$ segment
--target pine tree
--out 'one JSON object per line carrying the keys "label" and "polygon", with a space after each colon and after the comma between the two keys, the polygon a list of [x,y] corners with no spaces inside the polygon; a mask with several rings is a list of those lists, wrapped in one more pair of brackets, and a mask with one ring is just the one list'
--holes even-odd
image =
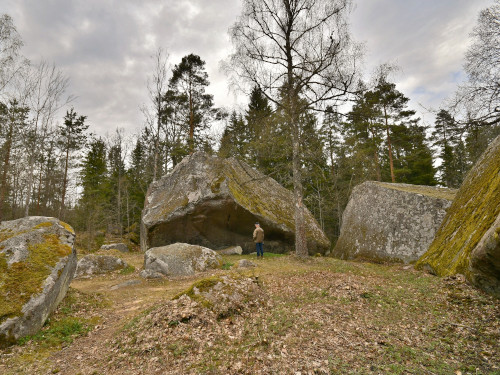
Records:
{"label": "pine tree", "polygon": [[59,127],[60,138],[58,143],[60,148],[65,156],[64,157],[64,171],[61,195],[61,200],[59,212],[59,216],[62,220],[62,214],[65,204],[65,200],[67,187],[68,173],[68,169],[70,166],[70,160],[72,152],[81,150],[80,149],[84,146],[87,136],[86,132],[89,126],[86,122],[85,124],[86,116],[78,116],[72,107],[66,114],[63,125]]}
{"label": "pine tree", "polygon": [[205,62],[198,55],[190,54],[183,57],[180,63],[174,67],[171,78],[169,82],[169,99],[176,102],[179,111],[178,115],[182,116],[182,123],[187,135],[187,143],[189,152],[193,153],[196,148],[206,143],[202,136],[203,131],[207,130],[212,122],[220,112],[213,107],[213,96],[204,92],[209,85],[208,74],[205,70]]}

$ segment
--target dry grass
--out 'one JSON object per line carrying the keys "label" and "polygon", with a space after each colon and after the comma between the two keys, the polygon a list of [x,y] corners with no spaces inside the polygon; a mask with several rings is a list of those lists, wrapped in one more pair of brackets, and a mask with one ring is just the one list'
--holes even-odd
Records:
{"label": "dry grass", "polygon": [[[64,349],[56,348],[45,360],[25,358],[24,367],[19,365],[24,349],[15,347],[1,354],[0,372],[10,373],[43,374],[49,372],[65,374],[306,374],[457,374],[500,374],[500,301],[471,287],[461,278],[440,279],[399,265],[380,265],[342,261],[329,258],[312,258],[302,261],[289,256],[267,258],[257,261],[258,268],[245,271],[245,275],[257,277],[269,302],[220,319],[197,308],[196,319],[181,320],[160,330],[151,328],[149,318],[164,310],[172,297],[207,275],[151,282],[147,282],[112,291],[108,287],[137,277],[138,269],[130,275],[113,274],[89,280],[75,281],[71,286],[85,293],[99,292],[110,301],[111,306],[94,308],[104,319],[86,336],[77,338]],[[225,263],[234,263],[250,256],[224,256]],[[220,270],[210,274],[221,275],[232,271]],[[35,353],[38,344],[32,342],[30,350]],[[139,263],[140,253],[134,264]]]}

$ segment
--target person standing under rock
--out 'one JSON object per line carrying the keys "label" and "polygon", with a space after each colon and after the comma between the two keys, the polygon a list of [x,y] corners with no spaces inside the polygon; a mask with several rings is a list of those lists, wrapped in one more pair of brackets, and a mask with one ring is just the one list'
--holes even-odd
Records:
{"label": "person standing under rock", "polygon": [[264,230],[261,228],[259,223],[255,223],[255,229],[253,233],[253,239],[256,244],[257,258],[259,257],[259,256],[263,258],[263,246],[264,234]]}

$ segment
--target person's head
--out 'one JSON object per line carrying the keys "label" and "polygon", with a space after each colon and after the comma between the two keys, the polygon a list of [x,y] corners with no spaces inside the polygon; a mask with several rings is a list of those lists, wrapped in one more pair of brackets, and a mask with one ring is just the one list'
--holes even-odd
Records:
{"label": "person's head", "polygon": [[257,221],[255,224],[256,229],[257,228],[261,227],[260,226],[260,225]]}

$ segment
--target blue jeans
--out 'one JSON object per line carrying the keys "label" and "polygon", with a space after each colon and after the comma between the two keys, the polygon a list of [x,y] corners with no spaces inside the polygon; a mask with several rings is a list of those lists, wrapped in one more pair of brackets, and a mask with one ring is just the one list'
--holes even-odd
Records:
{"label": "blue jeans", "polygon": [[263,257],[263,244],[261,241],[260,243],[256,243],[256,246],[257,256],[262,255]]}

